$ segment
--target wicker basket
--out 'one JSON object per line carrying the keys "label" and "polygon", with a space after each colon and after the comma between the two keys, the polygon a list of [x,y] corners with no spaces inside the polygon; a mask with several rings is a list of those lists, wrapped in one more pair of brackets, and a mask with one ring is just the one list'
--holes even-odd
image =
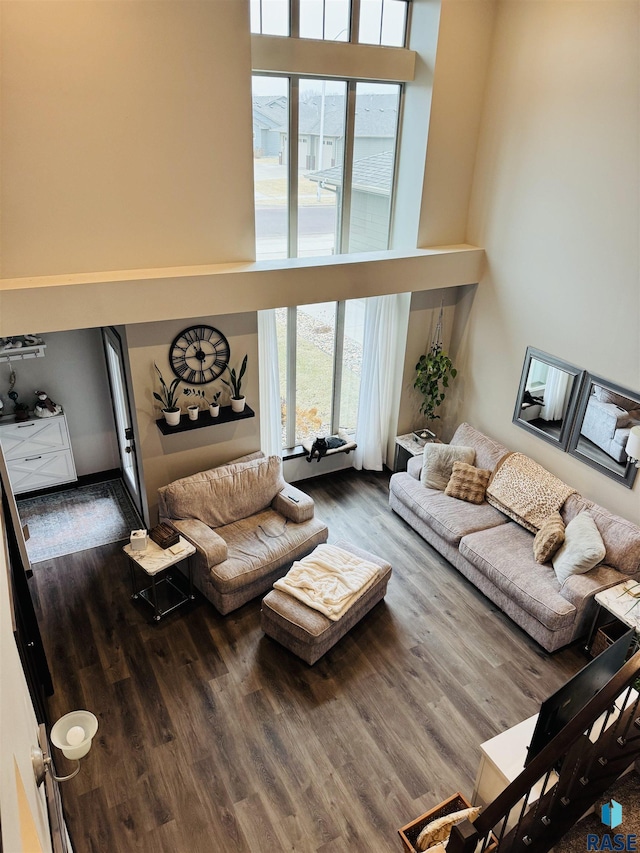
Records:
{"label": "wicker basket", "polygon": [[[461,793],[457,792],[446,800],[442,802],[410,823],[398,830],[401,839],[407,850],[411,853],[417,853],[415,846],[418,836],[427,824],[436,819],[463,809],[469,808],[471,805]],[[486,853],[490,853],[498,847],[495,839],[486,847]]]}
{"label": "wicker basket", "polygon": [[594,637],[590,649],[591,657],[595,657],[609,647],[625,633],[630,629],[627,626],[619,621],[615,620],[604,625],[599,628]]}

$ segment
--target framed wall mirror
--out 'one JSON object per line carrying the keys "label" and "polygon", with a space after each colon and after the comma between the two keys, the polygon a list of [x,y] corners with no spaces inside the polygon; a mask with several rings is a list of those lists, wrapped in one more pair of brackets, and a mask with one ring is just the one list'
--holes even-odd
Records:
{"label": "framed wall mirror", "polygon": [[556,357],[531,347],[527,347],[513,418],[513,423],[549,442],[566,450],[569,444],[573,423],[583,379],[584,371]]}
{"label": "framed wall mirror", "polygon": [[628,461],[625,449],[630,430],[634,426],[640,425],[640,393],[630,391],[602,378],[586,373],[576,412],[569,445],[569,453],[610,477],[632,489],[638,469]]}

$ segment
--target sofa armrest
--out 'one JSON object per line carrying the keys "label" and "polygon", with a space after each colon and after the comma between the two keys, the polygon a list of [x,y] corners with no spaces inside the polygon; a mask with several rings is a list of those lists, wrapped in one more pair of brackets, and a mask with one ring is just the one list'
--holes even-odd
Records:
{"label": "sofa armrest", "polygon": [[628,412],[610,403],[604,403],[591,396],[589,400],[583,421],[581,432],[591,440],[596,440],[605,441],[611,439],[616,429],[624,425],[629,417]]}
{"label": "sofa armrest", "polygon": [[596,611],[595,595],[603,590],[617,585],[629,577],[609,566],[602,564],[586,573],[570,575],[560,588],[560,594],[576,608],[576,617],[579,627],[574,635],[577,637],[585,633]]}
{"label": "sofa armrest", "polygon": [[420,480],[422,468],[424,463],[422,454],[409,459],[407,465],[407,473],[415,479]]}
{"label": "sofa armrest", "polygon": [[296,523],[300,523],[311,519],[314,515],[314,502],[311,497],[288,483],[281,491],[277,493],[271,503],[271,507],[285,517]]}
{"label": "sofa armrest", "polygon": [[198,519],[186,519],[180,520],[170,519],[169,524],[196,547],[197,551],[204,559],[209,568],[222,562],[227,559],[228,553],[227,542],[211,528]]}

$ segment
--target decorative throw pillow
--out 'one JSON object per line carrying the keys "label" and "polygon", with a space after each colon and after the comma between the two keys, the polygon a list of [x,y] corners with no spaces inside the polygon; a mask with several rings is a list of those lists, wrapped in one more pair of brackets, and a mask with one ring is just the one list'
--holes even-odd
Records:
{"label": "decorative throw pillow", "polygon": [[486,488],[492,472],[485,469],[480,469],[466,463],[457,461],[453,463],[452,473],[445,489],[445,494],[458,499],[476,504],[480,504],[484,501]]}
{"label": "decorative throw pillow", "polygon": [[435,819],[425,826],[416,839],[416,848],[421,851],[426,851],[439,842],[445,842],[449,837],[452,827],[456,824],[466,819],[472,822],[477,818],[480,812],[480,807],[472,807],[463,809]]}
{"label": "decorative throw pillow", "polygon": [[421,481],[424,486],[444,491],[451,476],[454,462],[458,461],[473,465],[475,458],[475,449],[471,447],[449,445],[445,444],[426,443],[423,452],[423,465],[421,473]]}
{"label": "decorative throw pillow", "polygon": [[533,544],[534,559],[541,564],[548,562],[558,550],[565,540],[565,525],[559,512],[554,512],[546,518],[541,527],[535,536]]}
{"label": "decorative throw pillow", "polygon": [[606,551],[602,538],[594,521],[590,514],[586,512],[582,512],[566,525],[565,534],[565,541],[552,559],[553,567],[557,577],[561,584],[573,574],[580,574],[588,572],[604,559]]}

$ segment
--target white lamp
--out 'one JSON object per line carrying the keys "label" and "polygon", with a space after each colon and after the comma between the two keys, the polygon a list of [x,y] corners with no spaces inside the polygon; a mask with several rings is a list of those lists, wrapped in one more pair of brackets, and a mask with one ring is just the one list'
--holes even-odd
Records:
{"label": "white lamp", "polygon": [[625,449],[627,455],[630,462],[640,469],[640,424],[631,428]]}
{"label": "white lamp", "polygon": [[[88,754],[91,748],[92,740],[98,730],[98,720],[92,713],[85,710],[78,710],[69,713],[60,718],[52,727],[50,737],[52,743],[61,750],[65,758],[78,761],[78,766],[69,776],[59,777],[52,774],[55,781],[66,781],[77,775],[80,769],[80,759]],[[32,759],[36,780],[38,785],[42,784],[47,770],[51,771],[52,760],[50,755],[45,755],[42,748],[35,746],[32,750]]]}

